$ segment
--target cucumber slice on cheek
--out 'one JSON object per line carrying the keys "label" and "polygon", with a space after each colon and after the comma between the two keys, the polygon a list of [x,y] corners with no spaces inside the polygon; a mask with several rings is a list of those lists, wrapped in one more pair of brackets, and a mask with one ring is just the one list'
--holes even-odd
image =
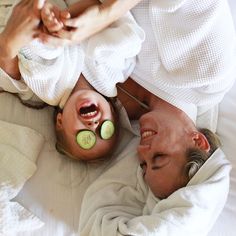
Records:
{"label": "cucumber slice on cheek", "polygon": [[100,137],[105,140],[110,139],[113,135],[115,131],[115,127],[112,121],[110,120],[105,120],[101,126],[100,131]]}
{"label": "cucumber slice on cheek", "polygon": [[90,130],[83,130],[79,131],[76,137],[76,140],[80,147],[87,150],[92,148],[95,145],[96,141],[96,136],[94,132]]}

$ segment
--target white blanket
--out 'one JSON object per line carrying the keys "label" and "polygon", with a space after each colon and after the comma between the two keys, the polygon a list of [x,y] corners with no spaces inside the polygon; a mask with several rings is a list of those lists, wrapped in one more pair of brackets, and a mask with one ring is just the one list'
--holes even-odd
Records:
{"label": "white blanket", "polygon": [[25,183],[36,171],[36,161],[44,142],[43,137],[35,131],[26,127],[13,124],[0,120],[0,235],[14,235],[18,232],[22,231],[31,230],[41,227],[43,224],[39,219],[19,204],[17,202],[11,201],[20,191]]}
{"label": "white blanket", "polygon": [[137,161],[137,155],[135,148],[138,143],[138,138],[134,138],[129,144],[125,151],[121,155],[121,160],[100,177],[90,186],[85,194],[82,204],[79,229],[80,236],[112,236],[121,235],[144,236],[159,235],[163,236],[180,235],[207,235],[220,213],[226,201],[229,187],[229,174],[231,167],[220,148],[215,153],[203,166],[199,171],[191,180],[186,187],[178,190],[166,199],[161,201],[154,197],[143,181],[142,174]]}

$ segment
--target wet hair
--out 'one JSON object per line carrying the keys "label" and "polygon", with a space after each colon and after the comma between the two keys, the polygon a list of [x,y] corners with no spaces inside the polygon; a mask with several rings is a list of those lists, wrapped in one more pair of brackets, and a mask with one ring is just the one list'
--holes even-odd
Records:
{"label": "wet hair", "polygon": [[187,150],[187,158],[188,162],[186,165],[186,169],[189,180],[190,179],[194,176],[201,167],[206,161],[214,152],[217,148],[221,146],[221,144],[218,136],[214,133],[208,129],[205,128],[197,130],[200,132],[205,136],[208,141],[210,146],[210,150],[207,152],[199,148],[191,148]]}
{"label": "wet hair", "polygon": [[[111,148],[109,152],[104,155],[98,156],[95,158],[86,160],[86,158],[81,157],[81,159],[78,157],[73,156],[68,150],[67,152],[69,144],[66,138],[65,139],[65,134],[63,130],[60,130],[56,129],[56,124],[55,126],[56,142],[55,147],[58,152],[72,159],[77,160],[78,160],[90,163],[101,163],[110,158],[115,151],[116,147]],[[118,140],[120,131],[119,118],[119,114],[116,105],[116,98],[109,98],[102,95],[109,103],[110,104],[112,109],[112,114],[114,115],[115,121],[114,123],[115,127],[115,133],[116,137],[115,144],[117,140]],[[63,113],[63,109],[59,107],[55,107],[54,113],[53,115],[54,123],[55,125],[57,121],[57,117],[58,113]]]}

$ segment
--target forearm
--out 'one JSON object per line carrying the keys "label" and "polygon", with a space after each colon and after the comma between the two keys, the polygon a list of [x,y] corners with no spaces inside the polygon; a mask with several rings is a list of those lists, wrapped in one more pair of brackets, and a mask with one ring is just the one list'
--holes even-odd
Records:
{"label": "forearm", "polygon": [[107,14],[108,19],[112,22],[116,20],[123,15],[128,11],[134,7],[134,6],[140,2],[142,1],[140,0],[103,0],[101,6],[101,11],[105,11]]}
{"label": "forearm", "polygon": [[107,22],[107,26],[108,25],[116,20],[128,11],[138,3],[142,0],[104,0],[98,1],[100,0],[80,0],[80,1],[71,5],[70,5],[68,9],[72,17],[72,18],[77,16],[84,12],[86,9],[92,6],[96,5],[100,5],[100,11],[104,14],[104,18]]}
{"label": "forearm", "polygon": [[98,0],[80,0],[80,1],[73,4],[68,7],[68,10],[71,15],[72,18],[77,16],[81,14],[83,12],[88,8],[94,5],[96,5],[100,4],[100,1]]}
{"label": "forearm", "polygon": [[8,75],[14,79],[19,80],[21,77],[18,65],[18,59],[17,55],[13,54],[10,46],[8,45],[7,40],[4,40],[4,38],[2,34],[0,34],[0,68],[5,71]]}

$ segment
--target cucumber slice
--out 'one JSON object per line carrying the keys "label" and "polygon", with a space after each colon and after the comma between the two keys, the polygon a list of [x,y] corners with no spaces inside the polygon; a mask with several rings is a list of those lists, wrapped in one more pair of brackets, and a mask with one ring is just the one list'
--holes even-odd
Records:
{"label": "cucumber slice", "polygon": [[115,127],[112,121],[110,120],[105,120],[101,126],[100,131],[100,137],[105,140],[110,139],[113,135],[115,131]]}
{"label": "cucumber slice", "polygon": [[80,147],[87,150],[92,148],[95,145],[96,141],[96,136],[94,132],[90,130],[83,130],[79,131],[76,137],[76,140]]}

